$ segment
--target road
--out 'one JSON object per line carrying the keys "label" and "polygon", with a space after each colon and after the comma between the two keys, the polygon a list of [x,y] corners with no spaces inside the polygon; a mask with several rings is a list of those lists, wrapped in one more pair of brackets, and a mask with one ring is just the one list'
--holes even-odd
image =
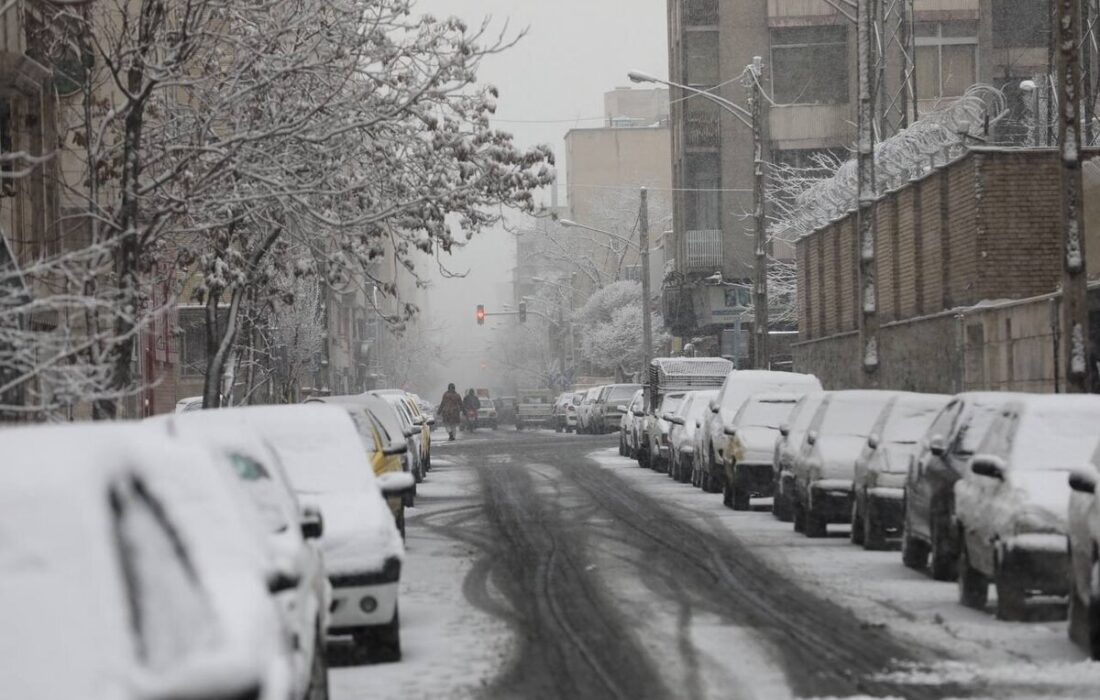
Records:
{"label": "road", "polygon": [[[1011,689],[1071,698],[1100,679],[1092,669],[1081,679],[1077,655],[1056,624],[1005,631],[980,613],[965,610],[958,626],[943,624],[942,615],[952,612],[942,584],[923,591],[924,580],[902,568],[895,553],[875,553],[875,560],[836,537],[812,550],[764,513],[737,514],[732,522],[716,496],[702,494],[615,456],[614,437],[484,431],[436,448],[438,466],[424,485],[408,522],[410,554],[401,595],[406,657],[402,663],[371,667],[350,665],[333,670],[333,694],[339,699],[377,697],[624,698],[952,697],[1003,696]],[[889,583],[900,597],[858,585],[859,572],[830,570],[840,556],[853,556],[848,567]],[[937,605],[934,622],[922,623],[926,610],[906,609],[904,597],[912,589],[922,605]],[[1021,684],[1020,665],[1047,664]],[[1028,649],[1044,644],[1050,652],[1033,656]],[[1064,664],[1078,674],[1068,683]]]}

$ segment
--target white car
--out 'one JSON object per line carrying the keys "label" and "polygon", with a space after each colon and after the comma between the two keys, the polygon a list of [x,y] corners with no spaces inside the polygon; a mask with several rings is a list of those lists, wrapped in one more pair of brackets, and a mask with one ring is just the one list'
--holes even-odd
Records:
{"label": "white car", "polygon": [[259,524],[248,520],[250,505],[230,477],[212,463],[206,450],[167,441],[141,424],[110,424],[10,429],[0,432],[4,468],[0,470],[0,535],[6,554],[0,558],[0,671],[4,696],[24,700],[86,699],[90,700],[248,698],[284,700],[290,696],[290,660],[283,624],[265,581]]}
{"label": "white car", "polygon": [[638,417],[636,414],[642,410],[643,400],[643,390],[639,389],[634,394],[622,412],[619,424],[620,440],[619,454],[623,456],[635,457],[636,443],[634,432],[634,424]]}
{"label": "white car", "polygon": [[984,609],[991,581],[997,588],[997,617],[1006,620],[1022,620],[1027,618],[1027,600],[1031,595],[1062,596],[1068,594],[1069,570],[1067,519],[1070,497],[1069,474],[1089,461],[1098,444],[1096,427],[1100,422],[1100,396],[1048,395],[1009,401],[1000,408],[962,478],[954,485],[960,548],[958,579],[961,604]]}
{"label": "white car", "polygon": [[828,523],[850,523],[855,462],[868,438],[876,420],[888,403],[898,392],[867,390],[832,391],[825,395],[803,437],[801,446],[793,462],[793,504],[794,530],[810,537],[826,537]]}
{"label": "white car", "polygon": [[669,433],[670,453],[668,470],[670,477],[681,483],[691,481],[694,465],[696,434],[701,426],[701,422],[705,414],[709,409],[709,404],[717,395],[717,390],[687,392],[684,400],[669,421],[672,425]]}
{"label": "white car", "polygon": [[751,497],[772,497],[774,493],[775,475],[774,458],[776,441],[780,434],[780,427],[788,421],[791,413],[803,395],[796,393],[759,393],[751,396],[743,405],[725,432],[731,438],[724,460],[725,473],[723,495],[723,504],[735,510],[749,510]]}
{"label": "white car", "polygon": [[775,483],[773,489],[773,516],[782,522],[793,521],[794,485],[793,465],[807,430],[825,396],[825,392],[812,392],[803,396],[792,410],[787,422],[781,425],[774,447],[773,461],[775,473]]}
{"label": "white car", "polygon": [[1090,463],[1070,474],[1069,483],[1073,492],[1070,498],[1068,523],[1070,563],[1069,586],[1069,635],[1073,641],[1085,649],[1094,661],[1100,660],[1100,496],[1097,492],[1097,485],[1100,480],[1100,446],[1091,457]]}
{"label": "white car", "polygon": [[687,392],[680,391],[661,394],[660,405],[654,407],[653,412],[648,414],[643,418],[644,452],[646,459],[645,466],[661,473],[666,472],[669,465],[670,455],[670,432],[672,425],[667,419],[673,415],[685,398]]}
{"label": "white car", "polygon": [[580,402],[577,407],[577,433],[583,434],[587,434],[591,433],[593,428],[592,423],[594,405],[603,387],[597,386],[586,390],[583,394]]}
{"label": "white car", "polygon": [[323,533],[323,521],[318,511],[301,507],[281,463],[273,449],[252,431],[224,423],[221,411],[203,411],[177,416],[150,418],[152,425],[163,425],[169,435],[211,449],[220,464],[237,479],[260,513],[274,567],[268,586],[279,603],[289,631],[293,665],[294,697],[309,700],[318,697],[327,697],[327,668],[324,645],[332,593],[317,540]]}
{"label": "white car", "polygon": [[869,550],[886,550],[888,537],[902,537],[905,489],[911,460],[918,453],[920,440],[937,416],[951,399],[949,395],[905,393],[892,400],[876,422],[855,464],[854,495],[851,519],[851,541]]}
{"label": "white car", "polygon": [[403,541],[383,496],[396,496],[413,488],[412,474],[393,472],[376,478],[351,417],[343,407],[312,404],[284,406],[256,406],[224,410],[227,418],[251,427],[274,447],[302,504],[318,508],[325,524],[319,540],[333,592],[330,634],[352,636],[357,646],[379,661],[400,659],[400,626],[398,608],[398,589],[404,555]]}
{"label": "white car", "polygon": [[805,393],[822,390],[820,381],[812,375],[765,370],[732,370],[727,376],[704,421],[703,448],[701,463],[703,470],[703,489],[709,492],[719,492],[724,490],[724,459],[729,440],[724,428],[732,425],[732,421],[746,400],[753,394],[778,392]]}

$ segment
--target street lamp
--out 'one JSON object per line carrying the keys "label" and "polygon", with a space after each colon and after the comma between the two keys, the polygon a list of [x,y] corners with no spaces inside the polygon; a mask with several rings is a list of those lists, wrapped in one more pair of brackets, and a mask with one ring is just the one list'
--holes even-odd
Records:
{"label": "street lamp", "polygon": [[657,83],[680,89],[708,100],[717,105],[753,131],[754,161],[753,212],[754,224],[754,334],[754,365],[758,368],[767,369],[770,365],[770,355],[768,345],[768,304],[767,281],[768,268],[765,205],[766,175],[763,154],[763,142],[762,91],[760,83],[763,63],[761,57],[754,57],[752,63],[748,65],[742,75],[747,88],[751,111],[709,91],[662,79],[637,71],[628,72],[628,78],[634,83]]}

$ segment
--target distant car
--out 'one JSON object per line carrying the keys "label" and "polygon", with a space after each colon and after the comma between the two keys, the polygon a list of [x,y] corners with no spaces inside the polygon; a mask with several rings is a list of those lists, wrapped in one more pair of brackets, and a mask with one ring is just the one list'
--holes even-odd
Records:
{"label": "distant car", "polygon": [[570,432],[576,428],[576,404],[579,400],[578,395],[572,392],[564,392],[557,397],[553,406],[552,411],[555,432]]}
{"label": "distant car", "polygon": [[602,434],[617,431],[623,411],[633,396],[635,392],[642,387],[638,384],[614,384],[603,387],[593,406],[592,426],[593,432]]}
{"label": "distant car", "polygon": [[520,390],[516,399],[515,411],[516,415],[515,424],[517,430],[532,428],[550,428],[554,423],[553,411],[554,407],[554,397],[550,392],[536,389]]}
{"label": "distant car", "polygon": [[702,419],[709,408],[709,403],[717,394],[717,390],[687,392],[683,402],[672,416],[672,425],[669,435],[670,448],[669,465],[669,474],[671,478],[682,483],[690,481],[694,464],[695,440],[696,432],[700,429]]}
{"label": "distant car", "polygon": [[1100,478],[1100,446],[1090,458],[1090,463],[1071,473],[1069,483],[1073,492],[1070,498],[1068,522],[1070,562],[1069,589],[1069,637],[1088,652],[1092,660],[1100,661],[1100,496],[1097,492],[1097,485]]}
{"label": "distant car", "polygon": [[577,433],[584,434],[589,434],[593,433],[593,418],[594,404],[597,399],[603,386],[588,388],[583,394],[582,399],[577,409],[578,420]]}
{"label": "distant car", "polygon": [[497,411],[498,423],[503,424],[516,425],[516,409],[517,397],[513,396],[505,396],[507,397],[496,398],[492,400],[493,404]]}
{"label": "distant car", "polygon": [[[3,696],[23,700],[55,700],[61,698],[254,698],[282,700],[290,695],[290,661],[286,634],[263,574],[259,528],[230,503],[235,485],[214,466],[205,450],[166,441],[140,425],[111,424],[22,428],[0,431],[4,468],[0,470],[0,540],[4,543],[0,564],[0,675],[4,680]],[[196,475],[192,481],[172,478],[177,474]]]}
{"label": "distant car", "polygon": [[984,609],[991,581],[997,587],[997,618],[1015,621],[1027,618],[1027,599],[1034,595],[1067,596],[1070,569],[1067,521],[1070,493],[1068,479],[1072,471],[1087,463],[1098,445],[1096,426],[1100,423],[1100,396],[1038,395],[1023,399],[1014,399],[1001,406],[962,478],[955,485],[956,518],[960,532],[959,587],[961,604]]}
{"label": "distant car", "polygon": [[774,495],[775,475],[774,458],[776,441],[780,435],[780,427],[786,423],[802,395],[798,393],[758,393],[749,397],[735,416],[730,426],[725,429],[731,440],[724,457],[725,476],[723,494],[723,504],[735,510],[749,510],[750,500],[753,496],[766,498]]}
{"label": "distant car", "polygon": [[878,417],[897,392],[866,390],[846,390],[827,393],[806,431],[801,447],[793,462],[794,486],[794,529],[810,537],[826,537],[828,523],[850,523],[855,463]]}
{"label": "distant car", "polygon": [[182,416],[157,417],[149,420],[153,426],[162,425],[169,435],[212,451],[223,468],[237,479],[257,509],[266,532],[274,567],[269,579],[269,588],[279,603],[292,638],[290,645],[293,661],[294,697],[308,699],[327,696],[327,667],[324,644],[328,625],[332,591],[316,540],[323,534],[323,521],[317,509],[302,508],[274,450],[250,430],[223,422],[221,411],[201,411]]}
{"label": "distant car", "polygon": [[643,390],[639,389],[632,398],[622,416],[620,423],[620,454],[636,460],[640,441],[640,424],[644,414],[644,403]]}
{"label": "distant car", "polygon": [[780,426],[779,433],[775,443],[773,460],[775,475],[775,483],[773,489],[773,516],[781,522],[793,521],[794,485],[793,463],[802,445],[805,432],[808,428],[825,396],[825,392],[812,392],[803,396],[792,410],[786,424]]}
{"label": "distant car", "polygon": [[855,469],[850,540],[868,550],[886,550],[888,538],[898,538],[902,536],[905,484],[908,474],[910,461],[919,449],[919,442],[932,422],[951,398],[947,395],[916,393],[903,393],[890,402],[877,420],[855,464]]}
{"label": "distant car", "polygon": [[325,522],[320,542],[333,591],[330,634],[351,636],[358,647],[377,660],[398,660],[401,655],[398,589],[404,556],[402,539],[383,497],[400,497],[414,486],[411,474],[392,472],[376,478],[355,426],[345,408],[306,404],[286,406],[254,406],[223,410],[229,419],[253,428],[274,447],[302,504],[318,508]]}
{"label": "distant car", "polygon": [[654,407],[654,411],[645,416],[643,424],[643,431],[646,443],[645,452],[647,459],[645,466],[655,471],[662,473],[666,472],[669,466],[671,452],[670,433],[673,424],[667,419],[673,416],[685,398],[687,392],[677,391],[663,394],[660,398],[660,404]]}
{"label": "distant car", "polygon": [[732,425],[732,421],[747,399],[753,394],[769,392],[782,392],[803,393],[822,390],[820,381],[813,375],[767,370],[732,370],[727,375],[704,421],[703,452],[701,462],[704,472],[703,484],[706,491],[713,492],[723,492],[725,485],[724,459],[730,440],[724,429]]}
{"label": "distant car", "polygon": [[955,517],[954,484],[965,473],[967,465],[1002,405],[1007,401],[1025,395],[1006,392],[966,392],[953,397],[928,428],[909,467],[905,488],[904,519],[902,550],[903,563],[910,568],[923,569],[927,564],[931,577],[937,580],[952,581],[956,579],[959,553]]}
{"label": "distant car", "polygon": [[480,407],[477,412],[477,423],[478,427],[487,427],[497,431],[500,423],[498,413],[489,390],[484,388],[475,389],[475,393],[480,402]]}
{"label": "distant car", "polygon": [[191,397],[187,397],[178,401],[175,407],[175,413],[181,413],[202,410],[203,404],[203,396],[193,396]]}

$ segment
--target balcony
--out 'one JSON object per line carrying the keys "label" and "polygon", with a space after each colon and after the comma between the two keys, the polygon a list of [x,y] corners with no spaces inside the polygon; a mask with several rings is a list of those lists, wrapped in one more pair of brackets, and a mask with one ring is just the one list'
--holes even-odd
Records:
{"label": "balcony", "polygon": [[684,0],[683,9],[683,25],[688,27],[697,26],[716,26],[719,22],[719,0]]}
{"label": "balcony", "polygon": [[699,98],[694,100],[689,100],[685,103],[684,118],[684,134],[687,147],[717,147],[721,146],[720,109],[718,105],[706,99]]}
{"label": "balcony", "polygon": [[713,272],[721,269],[723,262],[723,243],[721,230],[690,230],[685,233],[684,246],[684,273],[701,272]]}

